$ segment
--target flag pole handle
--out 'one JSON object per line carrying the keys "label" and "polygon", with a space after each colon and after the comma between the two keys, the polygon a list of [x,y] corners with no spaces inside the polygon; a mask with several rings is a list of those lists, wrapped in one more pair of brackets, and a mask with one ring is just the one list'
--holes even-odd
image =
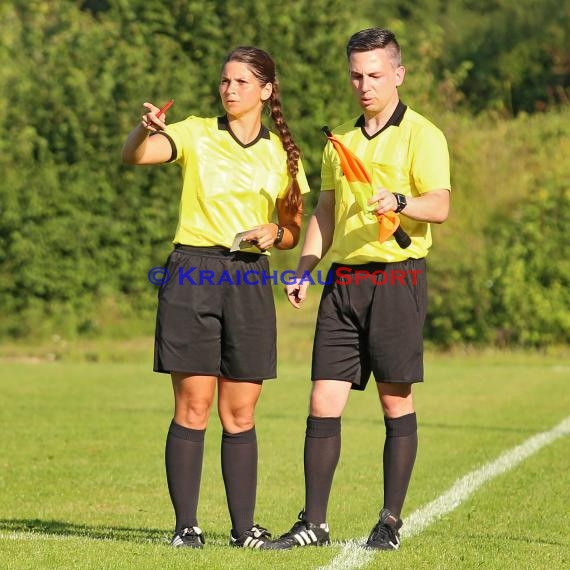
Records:
{"label": "flag pole handle", "polygon": [[398,244],[402,249],[406,249],[411,243],[411,239],[409,236],[400,225],[393,234],[395,239]]}

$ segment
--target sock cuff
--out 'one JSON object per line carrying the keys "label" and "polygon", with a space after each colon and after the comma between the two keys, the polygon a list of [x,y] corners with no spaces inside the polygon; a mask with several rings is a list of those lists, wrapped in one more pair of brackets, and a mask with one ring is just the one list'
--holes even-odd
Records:
{"label": "sock cuff", "polygon": [[341,417],[328,417],[322,418],[320,417],[308,416],[307,421],[306,434],[308,437],[321,438],[333,437],[339,435],[341,431]]}
{"label": "sock cuff", "polygon": [[386,428],[386,437],[402,437],[411,435],[417,432],[417,421],[415,412],[396,418],[389,418],[385,417],[384,420]]}
{"label": "sock cuff", "polygon": [[255,426],[248,430],[241,432],[233,434],[223,431],[222,436],[222,443],[239,444],[246,444],[256,442],[256,432]]}
{"label": "sock cuff", "polygon": [[198,430],[187,428],[176,423],[172,419],[169,429],[168,434],[178,438],[200,443],[204,442],[205,434],[205,430]]}

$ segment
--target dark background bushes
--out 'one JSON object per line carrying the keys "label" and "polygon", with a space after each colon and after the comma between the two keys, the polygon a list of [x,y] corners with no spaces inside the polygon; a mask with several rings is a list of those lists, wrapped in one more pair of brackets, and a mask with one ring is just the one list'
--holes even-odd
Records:
{"label": "dark background bushes", "polygon": [[[543,346],[570,341],[568,256],[570,113],[567,103],[570,85],[570,3],[545,0],[538,11],[533,0],[444,1],[400,1],[347,3],[339,0],[299,0],[277,7],[273,3],[190,0],[25,1],[9,0],[1,4],[0,93],[4,102],[0,147],[0,338],[28,338],[142,334],[152,330],[156,291],[146,278],[149,269],[164,262],[176,224],[180,188],[178,167],[136,168],[121,165],[120,150],[125,137],[138,120],[146,99],[160,105],[173,96],[176,100],[167,120],[173,122],[191,114],[214,115],[222,112],[217,95],[217,82],[224,55],[238,44],[256,44],[270,51],[278,63],[284,111],[302,151],[313,190],[305,208],[309,214],[318,196],[321,151],[324,143],[320,126],[335,125],[358,112],[348,90],[344,49],[348,36],[360,28],[377,25],[393,28],[401,40],[408,73],[401,98],[440,126],[448,137],[452,159],[453,205],[450,221],[434,230],[434,249],[429,255],[431,299],[426,338],[438,345],[474,344],[508,346]],[[297,254],[274,255],[273,268],[290,269]]]}

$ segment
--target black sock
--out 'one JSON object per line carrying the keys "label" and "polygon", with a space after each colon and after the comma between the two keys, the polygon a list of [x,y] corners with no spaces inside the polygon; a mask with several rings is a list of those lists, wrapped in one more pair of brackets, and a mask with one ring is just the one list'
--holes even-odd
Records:
{"label": "black sock", "polygon": [[222,472],[234,536],[239,536],[252,527],[254,523],[253,519],[256,500],[258,451],[255,427],[244,432],[233,434],[222,432],[221,459]]}
{"label": "black sock", "polygon": [[320,524],[326,522],[327,507],[334,474],[340,456],[341,442],[341,417],[320,418],[308,416],[304,452],[305,488],[306,493],[305,510],[305,516],[306,520],[315,524]]}
{"label": "black sock", "polygon": [[385,418],[386,432],[386,437],[383,455],[384,489],[384,508],[389,509],[396,517],[400,516],[406,495],[414,464],[418,443],[416,414],[412,413],[393,419]]}
{"label": "black sock", "polygon": [[173,419],[169,429],[166,442],[165,459],[168,488],[176,516],[176,531],[188,527],[197,526],[197,509],[203,458],[205,430],[196,430],[177,425]]}

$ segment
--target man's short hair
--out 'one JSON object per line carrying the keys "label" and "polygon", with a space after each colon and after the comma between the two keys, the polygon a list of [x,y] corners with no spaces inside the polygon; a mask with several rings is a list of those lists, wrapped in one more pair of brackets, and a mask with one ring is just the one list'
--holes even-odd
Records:
{"label": "man's short hair", "polygon": [[358,32],[352,35],[348,41],[346,49],[348,58],[354,52],[362,52],[371,51],[375,49],[387,49],[390,53],[393,65],[396,67],[402,65],[401,58],[401,52],[399,44],[393,32],[389,30],[380,28],[369,28]]}

